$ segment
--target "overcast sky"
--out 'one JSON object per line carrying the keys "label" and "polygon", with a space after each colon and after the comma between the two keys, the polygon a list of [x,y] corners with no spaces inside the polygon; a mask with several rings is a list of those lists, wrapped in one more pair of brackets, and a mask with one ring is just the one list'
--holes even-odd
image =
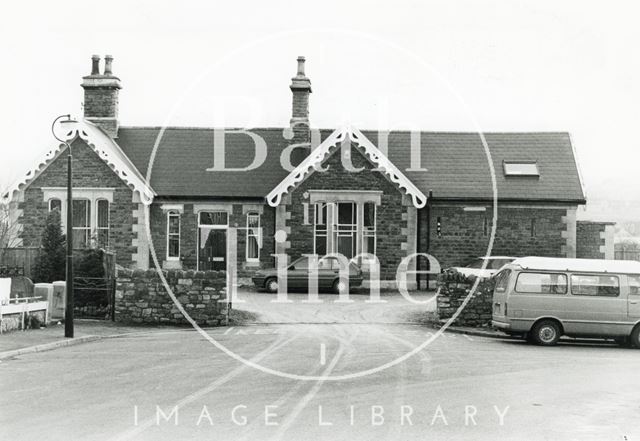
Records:
{"label": "overcast sky", "polygon": [[[122,125],[253,126],[286,126],[290,117],[290,79],[295,73],[297,55],[307,56],[307,73],[312,82],[311,121],[315,127],[331,128],[347,122],[362,128],[416,128],[441,131],[570,131],[587,188],[587,195],[594,207],[590,217],[640,218],[640,136],[638,126],[640,95],[640,30],[633,2],[545,1],[407,1],[369,2],[323,1],[314,6],[302,1],[208,2],[142,2],[109,0],[92,5],[86,1],[14,2],[2,9],[0,30],[2,155],[0,161],[0,185],[6,186],[23,174],[53,144],[48,127],[55,116],[70,112],[81,117],[81,76],[89,74],[91,54],[114,55],[114,73],[122,79],[120,117]],[[615,200],[625,201],[624,213],[619,208]]]}

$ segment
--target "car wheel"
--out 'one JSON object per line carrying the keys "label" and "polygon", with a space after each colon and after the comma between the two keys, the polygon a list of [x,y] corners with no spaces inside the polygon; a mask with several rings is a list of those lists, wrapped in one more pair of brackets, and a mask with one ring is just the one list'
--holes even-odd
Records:
{"label": "car wheel", "polygon": [[534,342],[539,345],[546,346],[556,345],[561,335],[561,331],[560,327],[557,322],[550,320],[542,320],[535,325],[531,331],[531,336]]}
{"label": "car wheel", "polygon": [[640,325],[637,325],[632,332],[630,336],[630,342],[632,346],[638,349],[640,349]]}
{"label": "car wheel", "polygon": [[270,278],[266,280],[265,285],[267,292],[272,293],[277,293],[278,291],[279,286],[277,278]]}
{"label": "car wheel", "polygon": [[333,286],[332,291],[336,294],[338,294],[345,293],[347,285],[339,279],[336,279],[333,284]]}

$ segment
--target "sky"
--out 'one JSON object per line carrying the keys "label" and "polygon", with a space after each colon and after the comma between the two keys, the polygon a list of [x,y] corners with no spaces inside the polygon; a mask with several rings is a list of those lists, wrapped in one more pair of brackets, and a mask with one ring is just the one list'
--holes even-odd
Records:
{"label": "sky", "polygon": [[418,129],[430,131],[562,131],[571,133],[589,202],[579,217],[597,220],[640,220],[640,135],[637,130],[640,95],[640,30],[633,2],[564,1],[479,1],[475,0],[362,2],[325,0],[321,2],[284,1],[224,2],[196,1],[171,2],[110,0],[93,7],[89,1],[61,1],[53,2],[12,2],[0,15],[0,83],[3,87],[0,126],[3,135],[0,159],[0,188],[8,186],[31,168],[54,144],[50,131],[51,121],[60,114],[82,115],[82,75],[89,75],[91,54],[114,55],[113,72],[121,78],[120,115],[121,125],[186,126],[281,127],[288,125],[291,109],[290,79],[295,73],[297,55],[305,55],[312,88],[310,116],[313,127],[332,128],[348,123],[363,129]]}

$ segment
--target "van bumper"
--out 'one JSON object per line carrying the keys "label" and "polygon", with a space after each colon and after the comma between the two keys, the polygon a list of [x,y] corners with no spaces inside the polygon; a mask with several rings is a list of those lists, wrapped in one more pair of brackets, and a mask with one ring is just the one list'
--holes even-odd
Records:
{"label": "van bumper", "polygon": [[510,323],[503,322],[494,320],[492,320],[492,327],[497,329],[504,330],[510,330],[511,328],[512,327]]}

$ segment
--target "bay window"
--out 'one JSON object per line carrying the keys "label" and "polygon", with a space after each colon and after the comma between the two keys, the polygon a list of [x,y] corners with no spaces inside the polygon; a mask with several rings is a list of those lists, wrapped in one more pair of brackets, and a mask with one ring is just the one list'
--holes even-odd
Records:
{"label": "bay window", "polygon": [[377,231],[376,226],[376,210],[379,200],[373,200],[368,193],[364,195],[354,192],[354,200],[313,201],[314,213],[313,221],[314,243],[313,249],[315,254],[322,256],[333,253],[339,253],[350,259],[357,255],[365,253],[375,255]]}

